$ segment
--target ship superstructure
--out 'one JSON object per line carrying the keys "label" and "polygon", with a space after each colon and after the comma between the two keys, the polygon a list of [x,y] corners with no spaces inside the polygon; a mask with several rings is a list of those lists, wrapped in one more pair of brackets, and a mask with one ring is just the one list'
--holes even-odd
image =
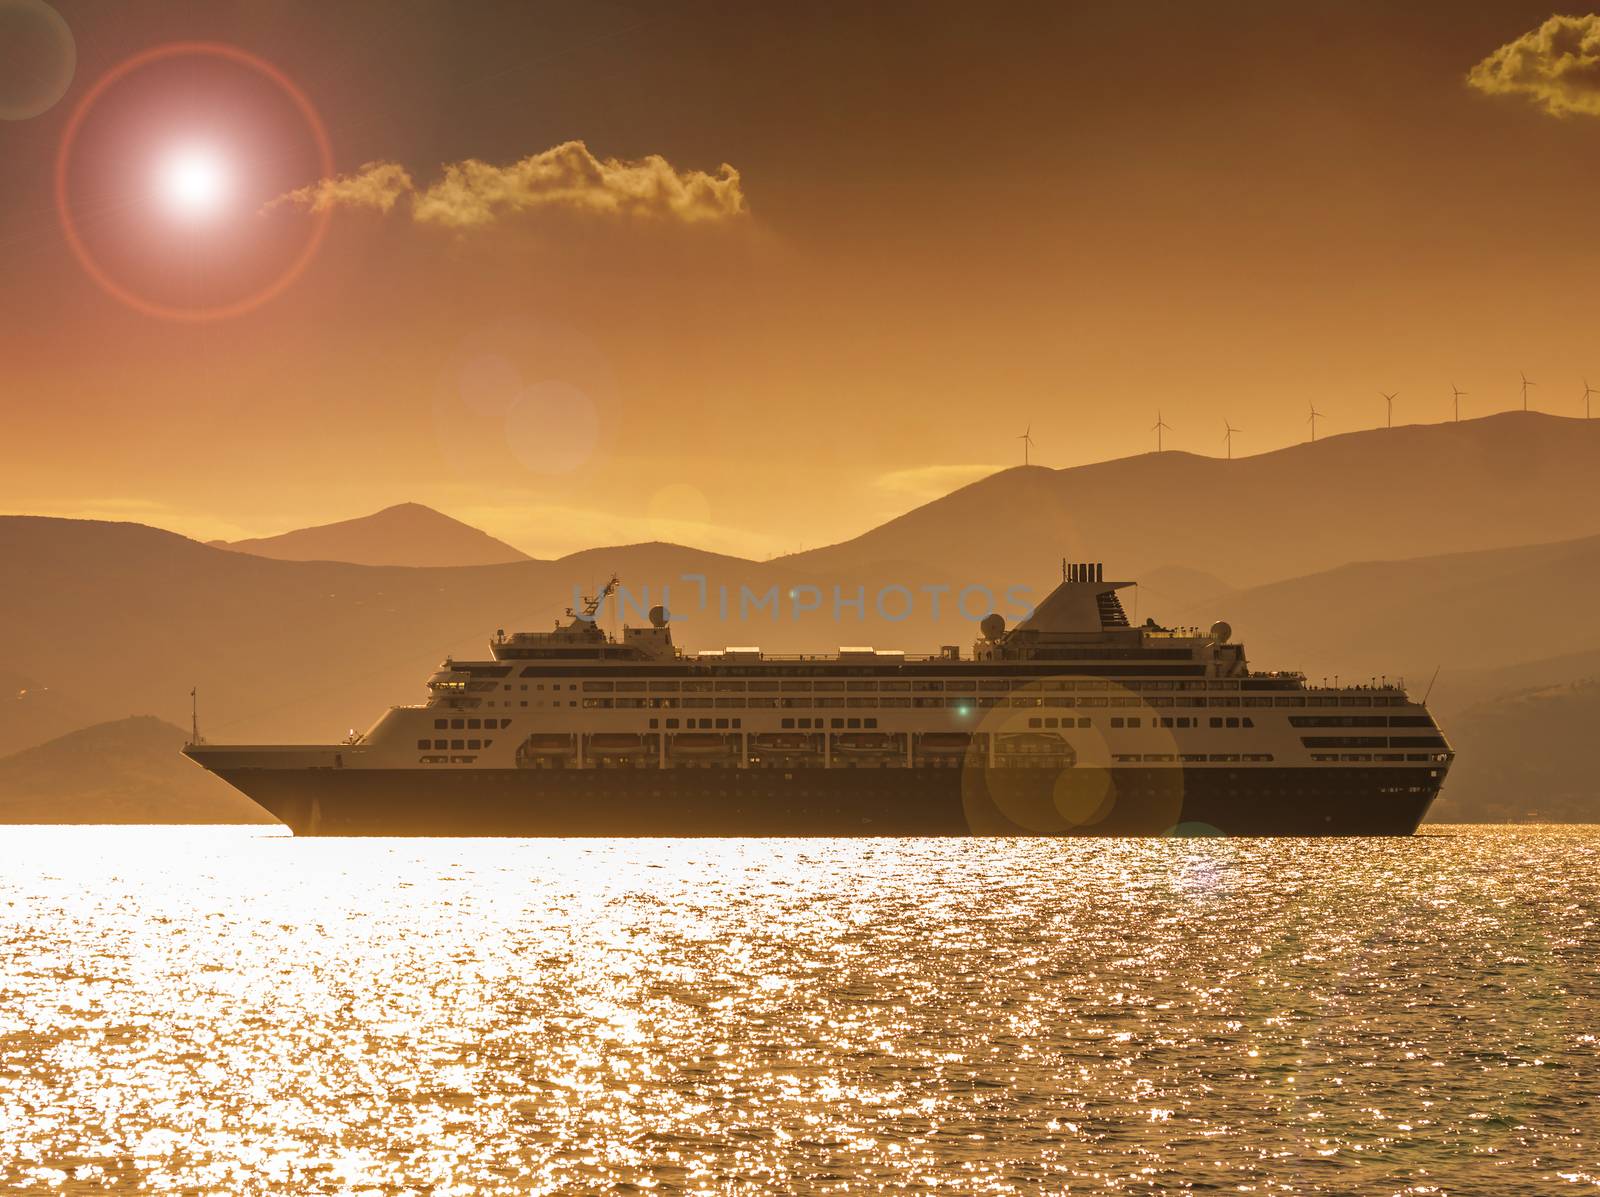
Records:
{"label": "ship superstructure", "polygon": [[1453,754],[1429,712],[1398,685],[1312,686],[1298,673],[1254,672],[1225,622],[1201,630],[1130,624],[1117,592],[1132,583],[1106,581],[1099,563],[1066,564],[1062,583],[1014,628],[990,614],[970,654],[949,645],[930,657],[858,646],[818,656],[777,656],[749,646],[685,654],[674,645],[667,612],[655,607],[647,624],[607,635],[595,617],[615,581],[550,631],[495,635],[487,659],[442,662],[421,705],[395,707],[348,744],[307,746],[191,746],[185,750],[302,834],[747,835],[756,834],[1406,834],[1413,831],[1441,786]]}

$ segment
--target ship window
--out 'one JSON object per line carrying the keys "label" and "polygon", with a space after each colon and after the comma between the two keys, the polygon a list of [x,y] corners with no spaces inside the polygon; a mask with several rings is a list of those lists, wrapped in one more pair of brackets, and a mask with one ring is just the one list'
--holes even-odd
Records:
{"label": "ship window", "polygon": [[432,747],[436,750],[443,750],[448,748],[448,741],[441,739],[433,740]]}
{"label": "ship window", "polygon": [[800,718],[797,725],[801,728],[810,728],[812,725],[812,718]]}
{"label": "ship window", "polygon": [[417,741],[417,748],[420,750],[427,750],[431,748],[431,740],[421,739]]}
{"label": "ship window", "polygon": [[729,721],[725,718],[719,718],[715,720],[715,727],[718,729],[727,729],[729,726]]}
{"label": "ship window", "polygon": [[503,688],[507,691],[509,691],[513,688],[511,684],[505,684]]}
{"label": "ship window", "polygon": [[1246,728],[1252,728],[1255,726],[1251,717],[1242,717],[1242,726]]}
{"label": "ship window", "polygon": [[434,722],[435,729],[444,730],[448,728],[448,720],[444,719],[436,719]]}
{"label": "ship window", "polygon": [[1091,725],[1091,720],[1087,717],[1079,717],[1077,720],[1077,726],[1080,728],[1089,728]]}
{"label": "ship window", "polygon": [[1043,726],[1043,720],[1039,718],[1030,718],[1027,725],[1031,728],[1039,728]]}
{"label": "ship window", "polygon": [[863,720],[863,726],[870,729],[878,727],[878,722],[876,718],[867,718]]}
{"label": "ship window", "polygon": [[792,718],[784,718],[780,720],[780,728],[789,729],[793,729],[795,726],[795,720]]}
{"label": "ship window", "polygon": [[468,750],[479,750],[482,746],[481,740],[477,739],[470,739],[467,743]]}
{"label": "ship window", "polygon": [[1110,723],[1113,728],[1121,728],[1125,726],[1125,718],[1118,716],[1111,718]]}
{"label": "ship window", "polygon": [[451,750],[464,750],[464,741],[459,739],[451,740]]}
{"label": "ship window", "polygon": [[527,701],[523,700],[525,701],[521,701],[519,705],[522,707],[527,707],[528,705]]}
{"label": "ship window", "polygon": [[1238,717],[1228,717],[1226,720],[1226,727],[1231,728],[1238,728],[1240,724]]}
{"label": "ship window", "polygon": [[676,718],[667,718],[665,721],[665,725],[667,729],[675,729],[679,727],[679,720]]}
{"label": "ship window", "polygon": [[528,688],[527,684],[521,684],[520,689],[522,691],[527,691]]}
{"label": "ship window", "polygon": [[738,729],[742,727],[742,718],[732,718],[732,724],[733,728]]}
{"label": "ship window", "polygon": [[844,720],[841,718],[833,718],[830,725],[834,728],[844,728]]}
{"label": "ship window", "polygon": [[702,718],[698,720],[698,726],[703,729],[712,729],[712,720],[708,718]]}
{"label": "ship window", "polygon": [[482,724],[480,719],[477,718],[467,719],[467,729],[481,729]]}
{"label": "ship window", "polygon": [[1219,728],[1223,727],[1223,721],[1222,717],[1210,717],[1209,722],[1209,726],[1213,728]]}
{"label": "ship window", "polygon": [[1137,728],[1141,726],[1141,717],[1130,717],[1127,722],[1127,726],[1131,728]]}
{"label": "ship window", "polygon": [[659,725],[659,719],[653,718],[648,721],[648,727],[651,729],[658,729]]}
{"label": "ship window", "polygon": [[1044,720],[1044,726],[1050,728],[1056,728],[1061,723],[1056,717],[1049,717]]}
{"label": "ship window", "polygon": [[450,725],[452,730],[460,730],[464,728],[465,723],[463,719],[452,719]]}
{"label": "ship window", "polygon": [[485,739],[483,742],[483,746],[486,748],[492,746],[493,740],[491,739]]}
{"label": "ship window", "polygon": [[853,729],[859,729],[861,726],[861,720],[858,718],[851,718],[847,720],[847,727]]}

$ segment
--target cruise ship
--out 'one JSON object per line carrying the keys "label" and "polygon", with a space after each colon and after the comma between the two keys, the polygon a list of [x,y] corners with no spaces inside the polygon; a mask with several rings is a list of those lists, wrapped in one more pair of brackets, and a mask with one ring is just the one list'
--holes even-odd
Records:
{"label": "cruise ship", "polygon": [[219,745],[196,738],[184,750],[301,835],[651,836],[1242,835],[1402,835],[1414,832],[1443,783],[1454,753],[1425,706],[1394,684],[1313,686],[1298,672],[1254,672],[1226,622],[1201,630],[1130,624],[1118,592],[1132,583],[1105,580],[1101,563],[1064,563],[1062,583],[1013,627],[991,613],[969,655],[950,645],[930,657],[856,646],[825,655],[779,656],[750,647],[686,653],[674,645],[668,612],[654,607],[646,624],[608,634],[596,618],[617,579],[547,632],[496,633],[485,660],[445,660],[429,681],[425,703],[391,708],[366,732],[334,745]]}

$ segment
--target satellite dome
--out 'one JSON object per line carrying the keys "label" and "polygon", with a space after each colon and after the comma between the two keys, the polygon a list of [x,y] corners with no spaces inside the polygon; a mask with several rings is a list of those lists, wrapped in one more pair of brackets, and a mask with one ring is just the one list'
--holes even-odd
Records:
{"label": "satellite dome", "polygon": [[1209,633],[1211,639],[1220,644],[1228,642],[1232,636],[1232,627],[1226,621],[1218,620],[1212,624]]}
{"label": "satellite dome", "polygon": [[648,618],[653,627],[660,628],[666,626],[668,620],[668,616],[665,607],[661,605],[656,605],[651,607],[648,613]]}
{"label": "satellite dome", "polygon": [[1000,639],[1005,631],[1005,621],[1003,616],[998,613],[990,613],[980,622],[980,629],[985,638],[992,641]]}

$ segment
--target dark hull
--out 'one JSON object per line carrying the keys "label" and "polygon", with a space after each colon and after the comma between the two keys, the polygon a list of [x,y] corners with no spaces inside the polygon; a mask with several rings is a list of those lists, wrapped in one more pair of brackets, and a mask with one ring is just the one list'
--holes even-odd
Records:
{"label": "dark hull", "polygon": [[219,774],[300,835],[533,836],[898,836],[1016,835],[1408,835],[1415,831],[1442,782],[1442,768],[1255,768],[1243,769],[1138,769],[1094,770],[914,768],[862,769],[641,769],[523,770],[217,769]]}

